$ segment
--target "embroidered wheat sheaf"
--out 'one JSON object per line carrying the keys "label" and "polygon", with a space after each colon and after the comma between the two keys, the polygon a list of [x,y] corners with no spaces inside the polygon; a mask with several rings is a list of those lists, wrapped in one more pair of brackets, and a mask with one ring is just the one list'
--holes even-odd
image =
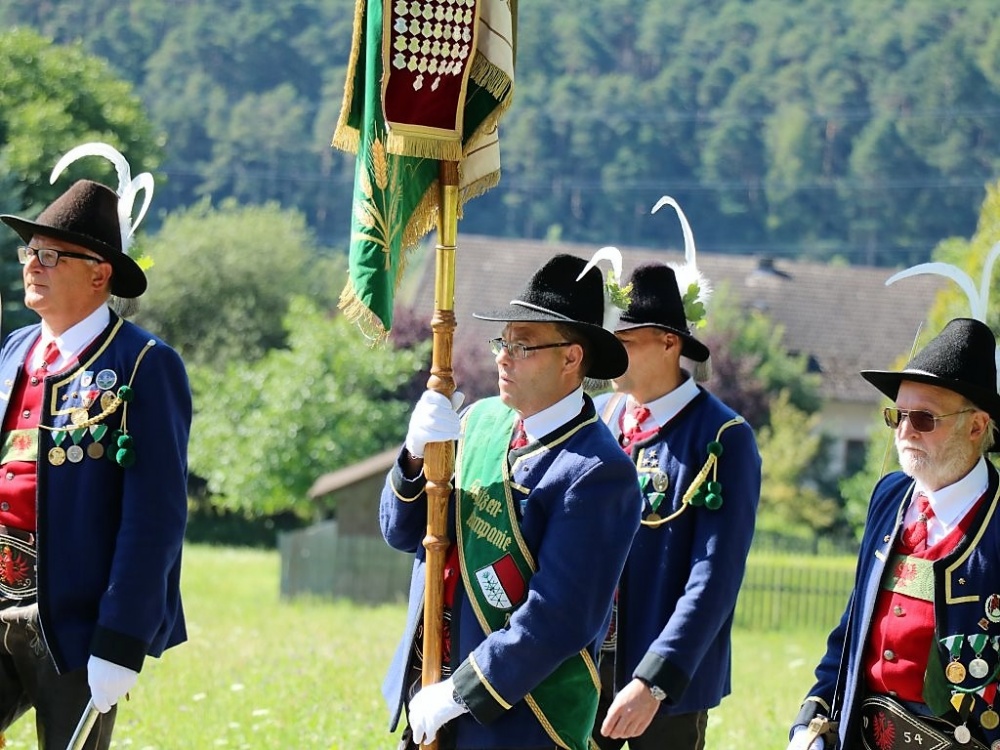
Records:
{"label": "embroidered wheat sheaf", "polygon": [[381,140],[376,139],[372,147],[372,154],[373,168],[376,184],[380,190],[385,191],[389,184],[389,168],[384,145]]}
{"label": "embroidered wheat sheaf", "polygon": [[[370,242],[379,247],[383,254],[386,271],[391,270],[392,248],[398,244],[403,227],[399,219],[401,200],[397,190],[390,188],[398,184],[398,160],[388,158],[385,145],[380,138],[375,138],[369,151],[366,166],[360,175],[360,191],[363,197],[355,202],[354,213],[356,220],[362,231],[356,231],[352,239]],[[372,186],[372,176],[376,182]]]}

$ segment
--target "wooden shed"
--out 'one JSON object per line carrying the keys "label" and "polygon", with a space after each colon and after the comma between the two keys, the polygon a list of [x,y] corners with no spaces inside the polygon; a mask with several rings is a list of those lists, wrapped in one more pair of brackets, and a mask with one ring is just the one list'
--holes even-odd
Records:
{"label": "wooden shed", "polygon": [[350,466],[319,476],[307,494],[315,501],[336,501],[335,519],[321,521],[307,528],[278,534],[278,546],[281,562],[281,597],[308,595],[348,599],[364,603],[406,602],[412,558],[389,547],[381,536],[378,521],[379,498],[386,476],[398,453],[397,447]]}

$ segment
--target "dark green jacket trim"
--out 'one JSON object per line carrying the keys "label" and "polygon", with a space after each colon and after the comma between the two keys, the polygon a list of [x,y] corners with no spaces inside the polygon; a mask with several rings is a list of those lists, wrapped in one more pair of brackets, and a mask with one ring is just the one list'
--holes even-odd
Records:
{"label": "dark green jacket trim", "polygon": [[508,708],[498,701],[482,681],[471,661],[467,658],[454,672],[452,677],[455,690],[465,703],[473,717],[482,724],[488,724],[502,716]]}
{"label": "dark green jacket trim", "polygon": [[424,491],[426,484],[426,479],[422,471],[415,478],[409,478],[404,475],[401,466],[403,456],[402,451],[392,468],[390,475],[390,485],[397,498],[404,502],[411,502],[418,498]]}
{"label": "dark green jacket trim", "polygon": [[98,626],[95,631],[91,644],[91,654],[98,657],[138,672],[142,669],[143,663],[149,648],[149,644],[139,639]]}
{"label": "dark green jacket trim", "polygon": [[685,674],[672,663],[653,653],[647,652],[634,672],[633,677],[655,685],[666,691],[667,697],[663,702],[669,704],[674,703],[677,696],[681,696],[691,680]]}

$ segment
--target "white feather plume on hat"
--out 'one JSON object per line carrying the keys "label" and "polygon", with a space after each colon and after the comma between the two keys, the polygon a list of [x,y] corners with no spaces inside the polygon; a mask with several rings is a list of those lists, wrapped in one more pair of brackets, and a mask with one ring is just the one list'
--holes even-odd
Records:
{"label": "white feather plume on hat", "polygon": [[623,260],[620,252],[616,247],[607,246],[597,250],[576,279],[578,281],[583,277],[602,260],[607,260],[611,265],[604,283],[604,310],[602,327],[613,333],[623,310],[628,307],[631,285],[621,286]]}
{"label": "white feather plume on hat", "polygon": [[[134,252],[130,252],[134,233],[146,214],[152,199],[154,188],[154,181],[150,172],[143,172],[132,179],[130,166],[125,156],[112,146],[102,142],[88,142],[75,147],[61,157],[54,167],[50,175],[50,184],[54,184],[61,173],[72,163],[87,156],[101,156],[109,160],[115,167],[119,182],[116,192],[118,199],[117,209],[122,251],[134,260],[138,260]],[[139,304],[138,299],[113,296],[112,305],[119,315],[126,318],[130,317],[137,312]],[[138,215],[133,222],[132,216],[135,200],[139,191],[144,191],[144,199]],[[152,265],[148,259],[146,265]]]}
{"label": "white feather plume on hat", "polygon": [[685,315],[690,326],[699,327],[704,324],[707,307],[713,291],[709,280],[698,270],[696,262],[696,246],[690,225],[683,211],[675,199],[665,194],[653,207],[651,213],[654,214],[665,205],[670,205],[675,211],[681,224],[685,247],[685,260],[683,264],[671,263],[667,264],[674,270],[678,284],[678,288],[684,303]]}
{"label": "white feather plume on hat", "polygon": [[[692,231],[686,216],[677,201],[670,196],[664,195],[657,201],[650,213],[654,214],[665,205],[670,205],[675,211],[681,224],[685,247],[685,260],[684,264],[670,263],[666,264],[674,270],[688,325],[692,329],[704,325],[709,301],[713,291],[709,280],[698,270],[696,262],[696,247]],[[693,363],[692,368],[695,380],[701,382],[707,381],[711,376],[711,358],[699,363]]]}
{"label": "white feather plume on hat", "polygon": [[[896,273],[886,280],[885,285],[888,286],[902,279],[918,275],[939,275],[950,279],[956,283],[965,294],[969,302],[971,317],[987,324],[988,299],[993,266],[1000,253],[1000,242],[994,244],[986,258],[982,272],[979,289],[977,291],[974,281],[966,272],[954,265],[941,262],[932,262],[920,264]],[[1000,350],[994,355],[1000,373]],[[998,389],[1000,389],[1000,374],[998,375]]]}
{"label": "white feather plume on hat", "polygon": [[[124,156],[111,145],[101,142],[89,142],[75,147],[61,157],[50,174],[50,184],[54,184],[59,175],[72,163],[86,156],[103,156],[115,166],[119,181],[116,192],[119,198],[118,209],[122,251],[134,257],[129,251],[135,231],[147,212],[153,195],[154,183],[152,175],[147,171],[132,178],[129,164]],[[137,195],[140,190],[145,190],[144,201],[137,218],[132,222],[132,213]]]}

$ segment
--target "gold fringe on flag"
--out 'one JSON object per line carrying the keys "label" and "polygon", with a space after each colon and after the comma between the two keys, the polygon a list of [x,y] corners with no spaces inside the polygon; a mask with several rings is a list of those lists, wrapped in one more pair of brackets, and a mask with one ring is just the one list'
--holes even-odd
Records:
{"label": "gold fringe on flag", "polygon": [[365,0],[356,0],[351,46],[351,51],[348,62],[343,99],[331,146],[356,155],[360,145],[360,131],[355,127],[351,127],[348,123],[348,119],[351,112],[351,105],[354,98],[354,83],[359,62],[362,31],[364,27],[364,15],[366,4]]}
{"label": "gold fringe on flag", "polygon": [[417,128],[411,127],[401,134],[392,128],[387,134],[387,147],[390,152],[396,154],[404,154],[417,158],[453,161],[459,161],[462,157],[462,147],[460,143],[449,138],[436,137],[433,133],[417,134]]}

